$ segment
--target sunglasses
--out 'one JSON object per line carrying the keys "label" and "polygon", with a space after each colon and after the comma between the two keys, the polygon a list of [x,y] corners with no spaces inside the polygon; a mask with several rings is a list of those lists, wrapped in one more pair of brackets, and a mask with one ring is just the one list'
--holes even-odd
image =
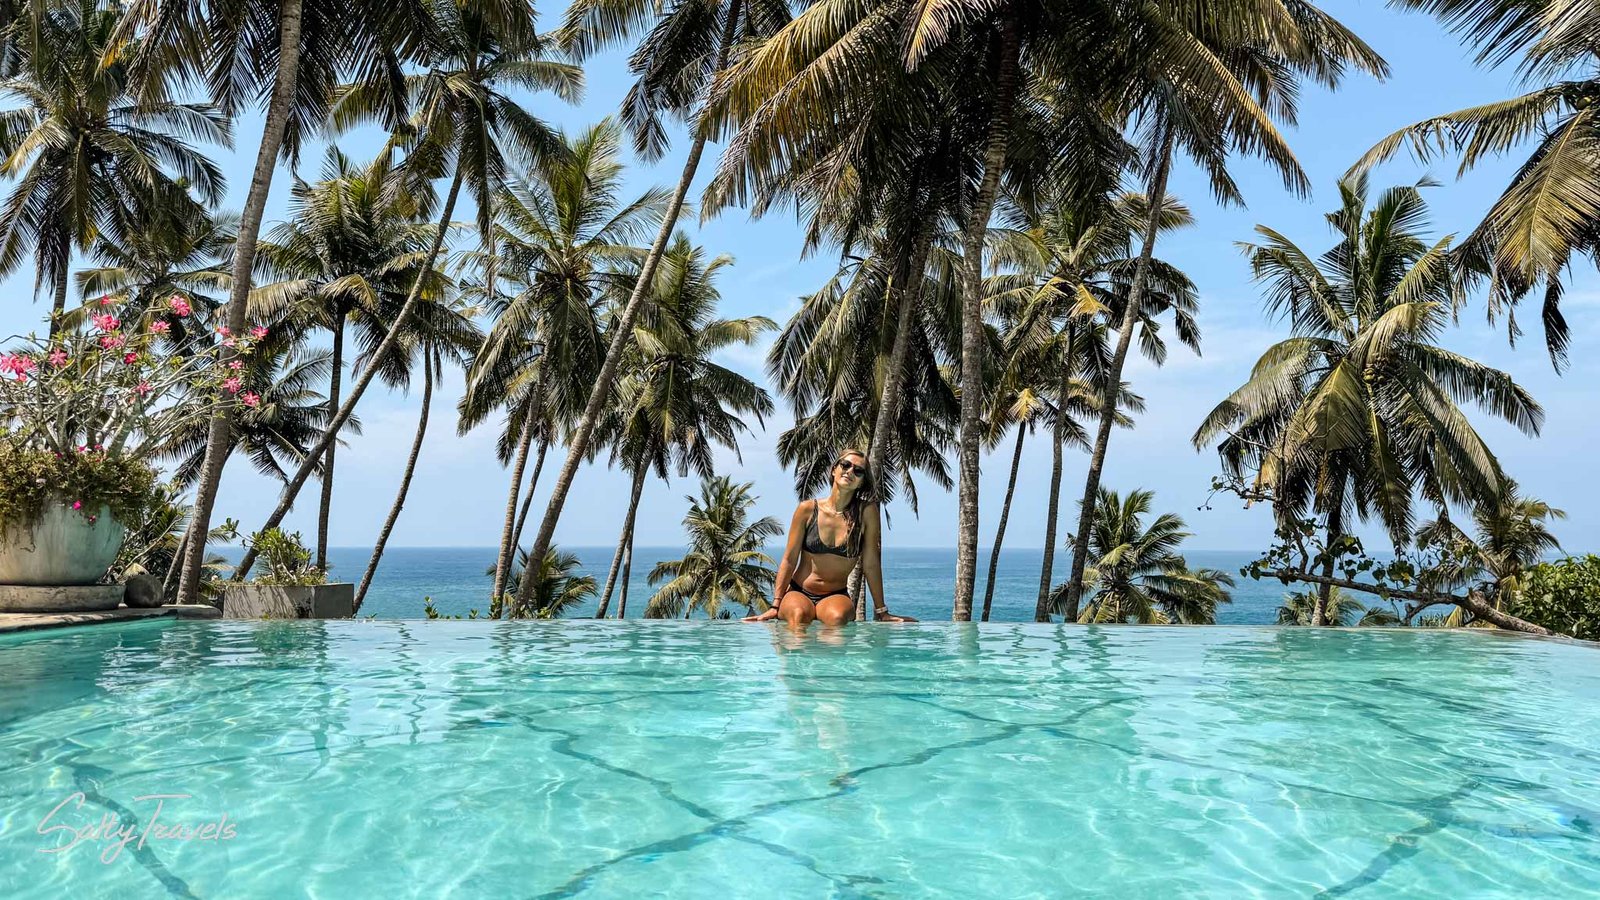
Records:
{"label": "sunglasses", "polygon": [[865,466],[858,465],[848,460],[841,460],[835,465],[846,474],[857,473],[864,477],[869,473]]}

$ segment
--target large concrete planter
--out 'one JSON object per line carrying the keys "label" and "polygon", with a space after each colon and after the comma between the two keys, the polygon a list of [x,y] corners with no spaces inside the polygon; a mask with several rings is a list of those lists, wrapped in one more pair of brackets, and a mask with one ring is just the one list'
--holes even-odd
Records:
{"label": "large concrete planter", "polygon": [[283,618],[290,619],[306,619],[349,618],[353,616],[354,598],[354,585],[350,583],[335,583],[315,586],[282,586],[251,584],[230,585],[225,588],[223,599],[223,618],[234,619]]}
{"label": "large concrete planter", "polygon": [[[32,524],[8,526],[0,535],[0,608],[10,611],[98,610],[115,608],[121,601],[122,587],[98,585],[115,559],[126,529],[111,516],[109,508],[102,507],[93,523],[64,503],[48,506]],[[44,592],[34,588],[51,588]]]}

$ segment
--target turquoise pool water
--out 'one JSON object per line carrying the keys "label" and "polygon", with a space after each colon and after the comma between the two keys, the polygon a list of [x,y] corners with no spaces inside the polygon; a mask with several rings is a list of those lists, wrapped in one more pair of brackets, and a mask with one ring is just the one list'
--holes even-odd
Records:
{"label": "turquoise pool water", "polygon": [[[1213,896],[1500,897],[1592,896],[1600,880],[1600,652],[1590,647],[1477,633],[1229,628],[1085,628],[1053,626],[867,626],[795,635],[762,624],[345,622],[139,623],[0,637],[0,897],[620,897],[1054,897],[1086,892],[1133,897]],[[94,839],[89,826],[114,819],[133,828],[128,844]]]}

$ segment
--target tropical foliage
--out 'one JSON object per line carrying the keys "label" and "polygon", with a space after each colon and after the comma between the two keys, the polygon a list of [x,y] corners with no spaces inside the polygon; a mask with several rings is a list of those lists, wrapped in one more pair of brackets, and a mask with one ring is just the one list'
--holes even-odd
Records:
{"label": "tropical foliage", "polygon": [[[1146,525],[1145,518],[1153,508],[1154,493],[1142,490],[1131,491],[1124,500],[1116,491],[1102,489],[1095,508],[1090,547],[1096,558],[1086,570],[1090,591],[1075,620],[1081,623],[1186,624],[1214,624],[1217,605],[1231,602],[1232,575],[1209,568],[1192,569],[1177,551],[1189,536],[1180,517],[1164,513]],[[1063,583],[1054,590],[1051,600],[1057,612],[1065,608],[1071,585]]]}
{"label": "tropical foliage", "polygon": [[1536,565],[1529,571],[1511,606],[1517,615],[1557,633],[1587,640],[1600,640],[1600,557],[1589,555]]}
{"label": "tropical foliage", "polygon": [[[362,435],[358,406],[372,386],[418,397],[414,432],[357,593],[361,606],[425,467],[431,418],[453,406],[460,435],[488,425],[508,489],[482,524],[499,532],[488,616],[555,617],[594,600],[598,616],[623,615],[647,484],[694,476],[685,557],[655,565],[647,616],[721,616],[762,606],[771,586],[763,548],[780,526],[757,515],[753,489],[720,473],[783,401],[793,418],[773,443],[800,496],[823,490],[840,447],[864,449],[885,523],[923,512],[929,490],[955,493],[953,619],[988,618],[1028,441],[1048,443],[1050,461],[1036,620],[1211,622],[1232,581],[1182,559],[1182,520],[1153,514],[1151,495],[1103,490],[1114,427],[1134,428],[1145,405],[1130,357],[1161,365],[1177,343],[1200,352],[1202,290],[1159,249],[1196,221],[1168,186],[1192,165],[1220,204],[1242,204],[1241,157],[1299,196],[1311,186],[1286,137],[1307,83],[1335,90],[1352,72],[1384,77],[1388,64],[1310,0],[853,0],[849,2],[572,0],[556,28],[541,32],[533,0],[236,0],[229,2],[42,0],[0,11],[0,180],[0,275],[32,263],[35,290],[50,292],[49,341],[16,338],[0,352],[1,521],[65,496],[137,523],[119,568],[151,571],[188,601],[218,572],[207,549],[224,466],[237,455],[282,489],[231,577],[243,581],[264,554],[273,579],[326,570],[339,452]],[[1473,417],[1480,413],[1537,436],[1544,411],[1508,374],[1445,348],[1457,315],[1481,288],[1495,316],[1539,292],[1550,353],[1563,360],[1572,334],[1561,309],[1571,263],[1600,251],[1600,135],[1593,5],[1567,0],[1396,0],[1436,14],[1494,65],[1516,59],[1536,88],[1520,97],[1426,120],[1383,139],[1340,184],[1332,248],[1318,255],[1266,225],[1244,249],[1268,309],[1289,331],[1199,426],[1193,443],[1220,451],[1223,490],[1272,507],[1280,543],[1246,572],[1310,587],[1284,600],[1284,622],[1387,622],[1388,611],[1346,599],[1365,590],[1408,605],[1403,622],[1442,602],[1457,606],[1442,622],[1517,627],[1562,512],[1520,493]],[[793,210],[797,253],[828,257],[784,323],[753,315],[726,275],[733,261],[687,227],[737,207],[756,217]],[[1423,183],[1372,192],[1364,174],[1408,144],[1422,158],[1458,152],[1464,169],[1527,145],[1533,154],[1462,242],[1429,236]],[[585,467],[618,466],[632,488],[603,582],[555,549],[562,512]],[[586,59],[623,46],[631,82],[616,115],[564,132],[549,125],[543,104],[580,99]],[[262,132],[240,211],[227,210],[215,150],[231,148],[236,120],[260,106]],[[981,457],[1010,452],[984,599],[977,599]],[[310,479],[320,481],[314,551],[302,561],[284,521]],[[668,186],[623,166],[624,140],[646,164],[664,159],[681,123],[681,166]],[[332,144],[351,129],[375,129],[381,149],[358,160]],[[1377,524],[1396,553],[1382,565],[1365,556],[1355,532]],[[1062,501],[1069,454],[1084,451],[1079,503]],[[280,166],[291,180],[281,220],[266,221]],[[765,350],[765,385],[729,357]],[[321,171],[302,180],[298,163],[320,138]]]}
{"label": "tropical foliage", "polygon": [[686,497],[691,506],[683,521],[690,549],[682,559],[660,562],[649,575],[650,584],[662,584],[647,603],[646,618],[684,618],[697,610],[710,618],[729,618],[733,614],[724,605],[737,605],[749,614],[765,608],[773,590],[774,561],[763,549],[783,533],[778,520],[768,516],[752,522],[749,517],[755,502],[749,483],[737,484],[724,475],[704,480],[700,497]]}

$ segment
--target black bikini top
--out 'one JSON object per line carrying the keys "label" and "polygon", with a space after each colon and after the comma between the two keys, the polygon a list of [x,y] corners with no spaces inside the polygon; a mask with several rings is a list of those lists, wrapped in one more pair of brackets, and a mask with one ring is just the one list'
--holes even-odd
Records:
{"label": "black bikini top", "polygon": [[846,558],[856,558],[857,554],[850,553],[848,543],[844,546],[838,547],[830,546],[823,541],[818,526],[818,502],[813,500],[813,514],[807,526],[804,541],[804,548],[808,553],[834,555]]}

